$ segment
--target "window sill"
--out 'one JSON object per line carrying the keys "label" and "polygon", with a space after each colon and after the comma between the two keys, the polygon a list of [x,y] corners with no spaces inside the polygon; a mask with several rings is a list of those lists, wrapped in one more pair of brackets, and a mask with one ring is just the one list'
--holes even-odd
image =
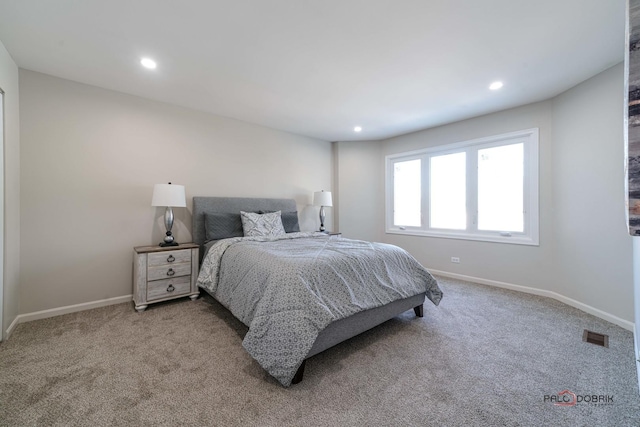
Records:
{"label": "window sill", "polygon": [[494,243],[511,244],[533,246],[539,246],[539,241],[528,236],[521,235],[511,236],[510,237],[493,235],[447,232],[439,232],[419,230],[410,230],[388,229],[384,232],[387,234],[392,234],[413,236],[465,240],[474,241],[478,241]]}

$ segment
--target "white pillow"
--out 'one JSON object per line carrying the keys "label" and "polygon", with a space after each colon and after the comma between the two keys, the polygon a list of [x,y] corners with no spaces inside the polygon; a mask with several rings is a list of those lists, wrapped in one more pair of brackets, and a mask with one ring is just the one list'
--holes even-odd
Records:
{"label": "white pillow", "polygon": [[261,214],[241,211],[241,217],[244,235],[245,237],[266,236],[273,236],[280,235],[285,233],[281,217],[281,211]]}

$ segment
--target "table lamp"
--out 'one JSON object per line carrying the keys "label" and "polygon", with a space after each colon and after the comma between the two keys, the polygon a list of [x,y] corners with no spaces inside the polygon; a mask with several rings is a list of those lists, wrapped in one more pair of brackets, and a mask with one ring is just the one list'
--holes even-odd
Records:
{"label": "table lamp", "polygon": [[320,231],[325,231],[324,223],[325,219],[325,212],[324,207],[332,207],[332,197],[331,192],[322,190],[323,191],[318,191],[314,193],[314,206],[320,206],[319,216],[320,218]]}
{"label": "table lamp", "polygon": [[168,184],[155,184],[152,199],[152,206],[165,206],[166,208],[164,217],[166,229],[166,235],[163,242],[159,243],[161,247],[170,246],[179,246],[175,241],[171,231],[174,220],[174,215],[171,207],[186,207],[185,187],[181,185],[173,185],[169,182]]}

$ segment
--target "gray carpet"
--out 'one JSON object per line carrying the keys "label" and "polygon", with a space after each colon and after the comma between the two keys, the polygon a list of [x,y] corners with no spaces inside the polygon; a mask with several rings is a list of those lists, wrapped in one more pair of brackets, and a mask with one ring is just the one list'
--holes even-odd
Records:
{"label": "gray carpet", "polygon": [[[286,390],[264,372],[240,346],[245,327],[209,297],[154,305],[139,315],[128,303],[18,325],[12,337],[0,346],[0,426],[99,426],[103,425],[196,426],[341,426],[358,425],[393,426],[640,426],[640,401],[634,361],[632,333],[551,299],[439,277],[445,296],[439,308],[425,303],[425,317],[419,320],[411,311],[308,360],[304,381]],[[567,389],[578,395],[605,395],[614,397],[608,404],[580,402],[568,408],[543,401],[545,395],[554,395]],[[581,341],[584,328],[610,335],[609,349]]]}

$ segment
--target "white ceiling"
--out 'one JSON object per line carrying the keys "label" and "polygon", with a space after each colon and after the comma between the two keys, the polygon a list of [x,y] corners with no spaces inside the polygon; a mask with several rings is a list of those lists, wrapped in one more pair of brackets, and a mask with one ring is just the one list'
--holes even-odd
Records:
{"label": "white ceiling", "polygon": [[[19,67],[105,88],[330,141],[381,139],[549,98],[624,60],[625,0],[161,0],[0,0],[0,39]],[[142,68],[139,62],[144,55],[157,60],[158,68],[152,71]],[[488,85],[497,79],[505,82],[501,91],[488,91]],[[352,132],[355,125],[364,127],[359,135]]]}

